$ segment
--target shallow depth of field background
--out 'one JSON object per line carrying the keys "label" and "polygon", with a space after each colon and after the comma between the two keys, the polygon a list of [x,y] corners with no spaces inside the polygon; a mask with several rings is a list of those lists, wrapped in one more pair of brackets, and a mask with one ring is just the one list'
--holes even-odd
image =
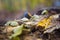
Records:
{"label": "shallow depth of field background", "polygon": [[31,13],[35,13],[42,8],[46,8],[55,7],[59,8],[60,6],[60,0],[0,0],[0,20],[5,20],[3,19],[8,20],[12,20],[10,19],[14,20],[12,19],[18,18],[23,15],[25,11],[27,11]]}

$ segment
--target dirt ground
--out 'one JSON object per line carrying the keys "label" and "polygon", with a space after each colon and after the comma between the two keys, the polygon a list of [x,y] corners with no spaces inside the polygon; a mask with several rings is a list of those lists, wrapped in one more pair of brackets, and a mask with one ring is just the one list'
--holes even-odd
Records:
{"label": "dirt ground", "polygon": [[[47,35],[41,36],[43,37],[37,37],[42,35],[39,35],[38,30],[37,32],[24,35],[24,33],[21,37],[20,36],[21,40],[60,40],[60,32],[59,34],[60,31],[55,33],[53,32],[55,34],[50,34],[49,36]],[[4,33],[3,30],[5,27],[0,26],[0,40],[9,40],[8,37],[8,35],[11,33]]]}

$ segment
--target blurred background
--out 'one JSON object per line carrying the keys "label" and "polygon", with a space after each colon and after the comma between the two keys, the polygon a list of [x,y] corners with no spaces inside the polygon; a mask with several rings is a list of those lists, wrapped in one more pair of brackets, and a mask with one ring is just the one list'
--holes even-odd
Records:
{"label": "blurred background", "polygon": [[2,20],[6,19],[7,20],[12,20],[10,19],[14,20],[12,19],[17,19],[24,14],[25,11],[27,11],[31,13],[35,13],[39,10],[43,8],[58,7],[56,8],[59,8],[60,6],[60,0],[0,0],[0,19]]}

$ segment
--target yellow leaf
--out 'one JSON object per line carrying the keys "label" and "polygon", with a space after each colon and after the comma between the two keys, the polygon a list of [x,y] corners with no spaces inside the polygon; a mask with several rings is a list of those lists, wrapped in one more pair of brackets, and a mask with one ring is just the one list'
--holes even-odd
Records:
{"label": "yellow leaf", "polygon": [[38,23],[37,25],[46,29],[51,23],[52,18],[51,15],[48,19],[46,18],[39,22]]}

